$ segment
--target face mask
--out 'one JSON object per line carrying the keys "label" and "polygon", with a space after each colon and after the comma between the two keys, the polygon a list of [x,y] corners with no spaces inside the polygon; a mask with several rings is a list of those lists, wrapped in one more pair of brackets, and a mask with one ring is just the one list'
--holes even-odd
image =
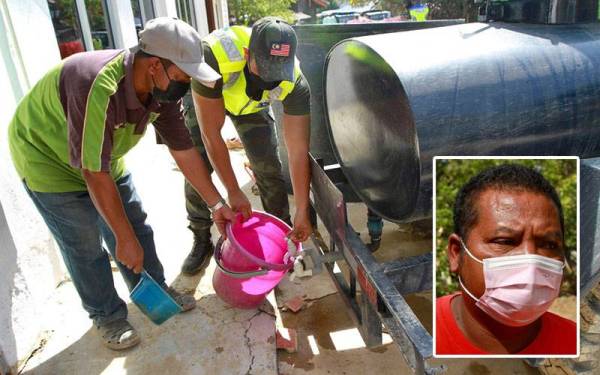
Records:
{"label": "face mask", "polygon": [[187,82],[186,83],[171,79],[161,60],[161,64],[166,74],[169,79],[169,83],[166,90],[159,89],[154,80],[154,76],[152,76],[154,87],[152,93],[153,97],[158,101],[162,103],[169,103],[176,102],[182,98],[186,93],[189,89],[191,83]]}
{"label": "face mask", "polygon": [[562,278],[564,262],[537,255],[527,255],[505,256],[485,259],[482,261],[474,257],[461,239],[461,244],[469,256],[478,262],[483,264],[483,271],[485,282],[485,293],[478,299],[466,289],[459,276],[460,285],[467,294],[476,301],[476,305],[494,319],[502,324],[515,327],[528,325],[543,315],[558,296]]}
{"label": "face mask", "polygon": [[259,76],[249,71],[248,66],[246,66],[244,70],[245,70],[246,80],[247,78],[247,84],[252,87],[257,88],[261,90],[271,90],[278,86],[282,81],[265,81]]}

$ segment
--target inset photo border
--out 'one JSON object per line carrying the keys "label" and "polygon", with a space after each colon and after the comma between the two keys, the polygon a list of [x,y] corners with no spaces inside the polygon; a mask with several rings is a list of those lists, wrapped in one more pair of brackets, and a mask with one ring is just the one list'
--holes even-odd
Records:
{"label": "inset photo border", "polygon": [[[433,299],[433,350],[435,358],[577,358],[580,353],[580,159],[575,156],[513,156],[436,156],[433,160]],[[556,203],[557,198],[562,206],[563,225]]]}

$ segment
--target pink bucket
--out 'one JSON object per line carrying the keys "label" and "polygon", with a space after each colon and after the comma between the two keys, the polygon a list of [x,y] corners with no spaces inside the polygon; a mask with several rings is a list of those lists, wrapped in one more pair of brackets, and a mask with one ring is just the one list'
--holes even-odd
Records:
{"label": "pink bucket", "polygon": [[[287,242],[286,235],[292,230],[286,223],[274,216],[260,211],[254,211],[248,220],[242,222],[240,214],[235,221],[226,225],[227,240],[220,239],[215,247],[214,258],[218,266],[213,275],[213,286],[217,294],[223,301],[236,308],[252,309],[260,306],[265,299],[267,294],[279,283],[289,269],[293,267],[293,261],[284,262],[284,256],[287,251]],[[300,252],[301,244],[295,243]]]}

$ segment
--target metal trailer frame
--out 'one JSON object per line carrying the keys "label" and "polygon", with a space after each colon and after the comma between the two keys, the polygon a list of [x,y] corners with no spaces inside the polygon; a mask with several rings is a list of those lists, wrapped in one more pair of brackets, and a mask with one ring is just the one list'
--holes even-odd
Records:
{"label": "metal trailer frame", "polygon": [[[347,220],[346,202],[338,186],[347,183],[339,165],[323,166],[311,156],[311,200],[312,218],[315,231],[312,237],[315,249],[305,249],[305,254],[309,255],[316,264],[315,268],[325,267],[345,303],[352,318],[368,347],[382,345],[382,324],[387,330],[409,365],[416,374],[434,374],[444,371],[443,367],[435,368],[429,367],[426,361],[433,357],[432,338],[421,323],[403,297],[404,295],[432,289],[432,252],[384,263],[378,263],[368,248],[361,240]],[[342,273],[333,271],[335,261],[346,263],[350,272],[348,283]],[[318,231],[316,216],[319,217],[330,237],[329,245],[325,243]]]}

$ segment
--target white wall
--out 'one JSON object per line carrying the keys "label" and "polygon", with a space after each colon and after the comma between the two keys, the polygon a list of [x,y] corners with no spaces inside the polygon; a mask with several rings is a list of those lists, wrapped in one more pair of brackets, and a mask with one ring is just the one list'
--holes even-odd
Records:
{"label": "white wall", "polygon": [[[208,35],[209,31],[206,5],[205,0],[193,0],[198,32],[203,36]],[[228,21],[227,0],[213,0],[213,11],[215,15],[215,20],[218,28],[228,26]],[[165,16],[174,17],[178,17],[175,0],[154,0],[155,9],[157,17]]]}
{"label": "white wall", "polygon": [[217,29],[222,28],[229,26],[229,18],[228,11],[227,0],[214,0],[213,3],[214,8],[216,24]]}
{"label": "white wall", "polygon": [[171,17],[178,17],[176,5],[175,0],[154,0],[154,4],[156,13],[156,17],[162,17],[166,16]]}
{"label": "white wall", "polygon": [[197,21],[197,26],[199,34],[203,37],[209,34],[208,20],[205,0],[194,0],[195,17]]}
{"label": "white wall", "polygon": [[60,60],[58,48],[49,14],[47,0],[0,0],[0,88],[0,100],[2,107],[0,114],[0,299],[0,352],[10,367],[14,367],[19,359],[24,359],[37,344],[47,297],[65,275],[49,232],[27,196],[13,168],[8,149],[6,133],[8,124],[18,101],[43,74]]}
{"label": "white wall", "polygon": [[137,45],[138,43],[135,27],[133,12],[131,6],[131,2],[122,0],[110,0],[107,2],[115,43],[115,48],[125,48],[127,49]]}

